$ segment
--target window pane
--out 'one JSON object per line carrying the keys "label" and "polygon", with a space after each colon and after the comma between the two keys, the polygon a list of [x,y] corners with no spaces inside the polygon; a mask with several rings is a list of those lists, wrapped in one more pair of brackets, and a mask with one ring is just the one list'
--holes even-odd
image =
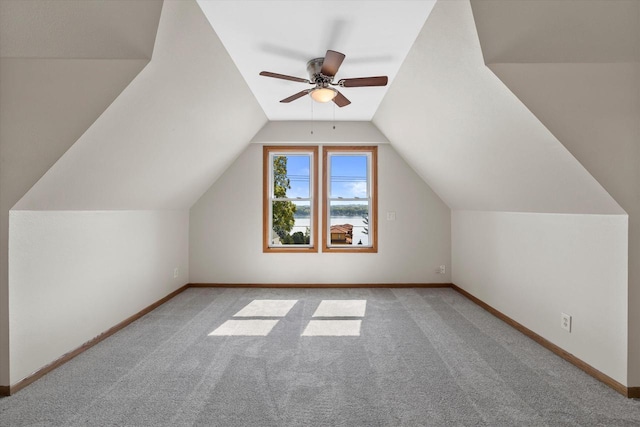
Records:
{"label": "window pane", "polygon": [[330,244],[336,246],[340,245],[359,246],[369,246],[369,204],[367,201],[359,202],[350,202],[330,201]]}
{"label": "window pane", "polygon": [[310,198],[310,175],[311,155],[305,155],[273,154],[273,197],[278,198]]}
{"label": "window pane", "polygon": [[367,172],[367,164],[368,156],[356,154],[342,155],[337,155],[333,154],[329,156],[331,177],[330,184],[330,198],[368,198]]}
{"label": "window pane", "polygon": [[270,242],[270,246],[293,245],[310,245],[310,202],[306,201],[302,202],[296,201],[274,201],[272,204],[272,212],[273,224]]}

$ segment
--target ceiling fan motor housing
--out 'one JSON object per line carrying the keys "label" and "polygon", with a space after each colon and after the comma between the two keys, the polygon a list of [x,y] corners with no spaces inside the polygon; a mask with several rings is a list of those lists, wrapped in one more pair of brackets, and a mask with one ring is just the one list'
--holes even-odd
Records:
{"label": "ceiling fan motor housing", "polygon": [[321,57],[310,60],[307,64],[307,70],[309,74],[309,80],[317,85],[315,86],[321,88],[326,88],[333,80],[333,76],[326,76],[321,73],[322,66],[325,59]]}

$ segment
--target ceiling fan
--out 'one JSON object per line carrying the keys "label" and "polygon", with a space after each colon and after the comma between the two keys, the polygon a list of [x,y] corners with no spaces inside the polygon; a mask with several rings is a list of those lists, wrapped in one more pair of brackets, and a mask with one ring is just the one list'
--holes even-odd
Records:
{"label": "ceiling fan", "polygon": [[324,103],[332,101],[339,107],[343,107],[351,103],[342,93],[330,86],[349,87],[382,86],[386,86],[388,81],[388,76],[365,77],[357,78],[341,79],[336,82],[334,80],[335,76],[345,57],[345,55],[339,52],[331,50],[327,50],[325,57],[312,59],[307,64],[307,70],[310,77],[306,79],[265,71],[260,72],[261,76],[270,77],[314,85],[316,87],[301,91],[280,101],[283,103],[288,103],[300,98],[308,93],[315,101]]}

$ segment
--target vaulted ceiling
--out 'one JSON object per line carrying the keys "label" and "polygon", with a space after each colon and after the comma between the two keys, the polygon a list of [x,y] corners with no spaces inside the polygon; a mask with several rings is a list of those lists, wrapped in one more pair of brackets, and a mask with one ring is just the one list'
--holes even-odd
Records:
{"label": "vaulted ceiling", "polygon": [[3,187],[0,193],[0,208],[5,211],[12,207],[80,137],[151,60],[162,6],[162,0],[151,0],[143,2],[87,2],[75,0],[47,1],[24,1],[8,0],[0,2],[0,178]]}
{"label": "vaulted ceiling", "polygon": [[638,212],[640,198],[634,184],[639,178],[640,141],[640,2],[635,0],[591,1],[553,1],[521,0],[514,2],[507,0],[471,0],[472,8],[486,65],[509,89],[616,200],[629,213]]}
{"label": "vaulted ceiling", "polygon": [[[22,209],[188,209],[223,172],[269,120],[334,120],[370,120],[406,160],[452,209],[584,213],[624,213],[611,196],[504,83],[485,65],[486,55],[504,55],[500,37],[478,39],[476,12],[469,1],[412,1],[404,3],[390,1],[318,2],[247,2],[164,0],[157,31],[123,33],[107,13],[86,10],[86,1],[60,1],[70,10],[50,13],[54,23],[38,22],[39,32],[25,36],[36,12],[16,6],[11,15],[21,17],[9,31],[35,41],[22,47],[16,41],[14,51],[39,58],[37,35],[45,36],[52,29],[75,28],[58,24],[66,19],[84,22],[80,29],[100,24],[100,29],[130,40],[131,44],[100,45],[110,38],[98,35],[89,48],[77,40],[83,33],[65,35],[53,52],[75,51],[84,57],[110,58],[116,54],[123,57],[148,49],[150,33],[155,39],[152,58],[118,96],[13,208]],[[392,78],[389,88],[352,88],[348,95],[354,103],[344,109],[324,111],[306,99],[283,105],[276,101],[299,90],[295,83],[256,76],[263,69],[305,78],[305,60],[322,55],[329,48],[348,54],[342,69],[345,77],[387,74]],[[131,2],[100,2],[133,14]],[[271,135],[278,123],[269,122]],[[627,54],[623,47],[615,56]]]}

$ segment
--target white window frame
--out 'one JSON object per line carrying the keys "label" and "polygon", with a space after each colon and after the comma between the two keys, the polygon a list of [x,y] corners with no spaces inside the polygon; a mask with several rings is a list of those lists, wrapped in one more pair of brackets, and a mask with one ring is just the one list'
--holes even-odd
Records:
{"label": "white window frame", "polygon": [[[323,252],[377,252],[377,146],[352,147],[338,146],[324,146],[323,152]],[[359,245],[355,244],[349,245],[331,244],[331,202],[351,202],[361,202],[366,201],[368,206],[368,218],[369,224],[368,231],[368,245]],[[349,198],[331,197],[331,157],[338,156],[361,156],[366,154],[367,160],[367,169],[366,173],[367,185],[367,198]]]}

